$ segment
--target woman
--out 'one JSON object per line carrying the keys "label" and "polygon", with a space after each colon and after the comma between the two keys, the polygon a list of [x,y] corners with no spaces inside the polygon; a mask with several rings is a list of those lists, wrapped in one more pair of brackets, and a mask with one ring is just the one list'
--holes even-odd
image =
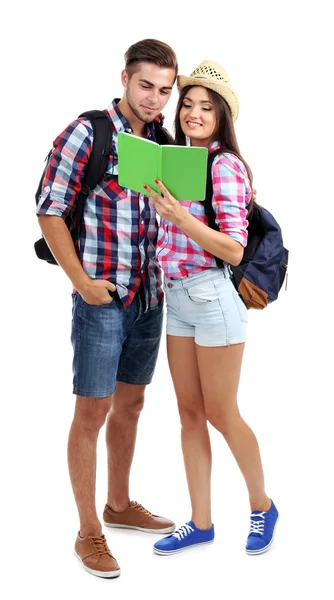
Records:
{"label": "woman", "polygon": [[[160,540],[153,546],[157,554],[170,554],[198,544],[211,543],[214,538],[210,501],[211,451],[207,424],[208,420],[224,436],[241,470],[248,488],[251,512],[251,523],[246,545],[247,554],[258,554],[267,550],[272,542],[278,515],[275,505],[265,492],[262,465],[257,441],[254,434],[239,414],[237,402],[237,393],[247,328],[247,310],[231,282],[229,266],[240,264],[247,241],[247,211],[252,209],[252,176],[249,168],[241,156],[233,125],[238,115],[239,103],[225,70],[219,65],[205,60],[189,77],[178,76],[180,96],[175,119],[176,144],[185,145],[187,136],[192,146],[204,146],[216,154],[212,164],[213,197],[212,201],[220,231],[209,229],[202,202],[176,201],[161,182],[156,182],[163,194],[163,198],[145,185],[161,217],[157,256],[165,274],[165,289],[167,305],[167,348],[169,364],[177,398],[182,428],[182,446],[192,507],[192,519],[171,535]],[[218,268],[214,256],[223,259],[223,268]]]}

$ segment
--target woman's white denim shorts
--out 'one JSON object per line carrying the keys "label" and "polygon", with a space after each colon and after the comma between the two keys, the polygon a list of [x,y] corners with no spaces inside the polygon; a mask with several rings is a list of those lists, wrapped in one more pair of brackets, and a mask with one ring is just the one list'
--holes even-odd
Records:
{"label": "woman's white denim shorts", "polygon": [[243,343],[246,339],[248,316],[247,309],[231,281],[229,269],[225,267],[224,269],[212,268],[183,279],[169,279],[165,277],[164,285],[167,307],[167,334],[174,336],[194,337],[197,345],[215,347]]}

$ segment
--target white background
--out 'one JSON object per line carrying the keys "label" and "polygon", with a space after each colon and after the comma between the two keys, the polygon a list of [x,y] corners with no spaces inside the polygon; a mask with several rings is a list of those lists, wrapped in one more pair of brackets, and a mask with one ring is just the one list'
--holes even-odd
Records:
{"label": "white background", "polygon": [[[328,2],[268,1],[148,2],[58,2],[13,2],[2,17],[1,202],[1,443],[2,447],[1,578],[5,598],[154,598],[268,598],[332,598],[333,488],[332,484],[333,322],[333,158],[332,29]],[[242,414],[255,431],[261,448],[268,494],[273,497],[281,516],[274,546],[264,556],[250,557],[243,552],[250,519],[246,487],[223,438],[213,429],[213,515],[216,531],[216,544],[171,557],[153,556],[152,545],[159,536],[107,530],[107,540],[123,571],[118,581],[101,580],[87,574],[72,554],[78,523],[67,470],[66,445],[75,400],[71,393],[70,299],[71,285],[60,269],[37,261],[32,245],[40,234],[34,213],[34,195],[48,150],[57,134],[83,110],[106,107],[114,97],[122,95],[120,76],[125,51],[133,42],[152,36],[171,44],[179,58],[180,73],[188,74],[204,59],[211,59],[224,65],[239,96],[241,107],[236,129],[241,151],[252,168],[259,202],[271,210],[281,225],[290,256],[288,292],[282,291],[278,301],[261,313],[251,312],[239,399]],[[147,389],[146,406],[141,418],[132,475],[131,496],[152,511],[172,518],[180,525],[191,517],[181,453],[178,417],[163,341],[154,383]],[[97,501],[101,518],[106,496],[106,455],[103,430],[99,442]],[[175,91],[165,112],[167,126],[171,126],[177,95]]]}

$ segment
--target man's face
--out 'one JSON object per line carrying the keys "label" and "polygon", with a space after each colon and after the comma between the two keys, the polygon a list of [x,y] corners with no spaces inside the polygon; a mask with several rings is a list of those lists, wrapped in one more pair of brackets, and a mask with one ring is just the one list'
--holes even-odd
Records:
{"label": "man's face", "polygon": [[122,82],[125,89],[125,98],[131,110],[139,120],[145,123],[152,122],[164,108],[170,96],[175,79],[175,70],[171,68],[162,68],[151,63],[140,63],[137,70],[130,78],[125,69],[122,73]]}

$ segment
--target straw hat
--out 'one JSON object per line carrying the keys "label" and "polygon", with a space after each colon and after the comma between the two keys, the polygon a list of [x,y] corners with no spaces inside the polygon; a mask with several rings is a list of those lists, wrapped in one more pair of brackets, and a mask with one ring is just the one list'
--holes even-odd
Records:
{"label": "straw hat", "polygon": [[218,64],[212,61],[205,60],[191,73],[190,77],[179,75],[177,79],[177,85],[180,92],[185,86],[202,86],[210,89],[222,96],[229,105],[232,115],[233,122],[235,122],[238,116],[239,110],[239,102],[236,93],[230,84],[230,80],[225,70]]}

